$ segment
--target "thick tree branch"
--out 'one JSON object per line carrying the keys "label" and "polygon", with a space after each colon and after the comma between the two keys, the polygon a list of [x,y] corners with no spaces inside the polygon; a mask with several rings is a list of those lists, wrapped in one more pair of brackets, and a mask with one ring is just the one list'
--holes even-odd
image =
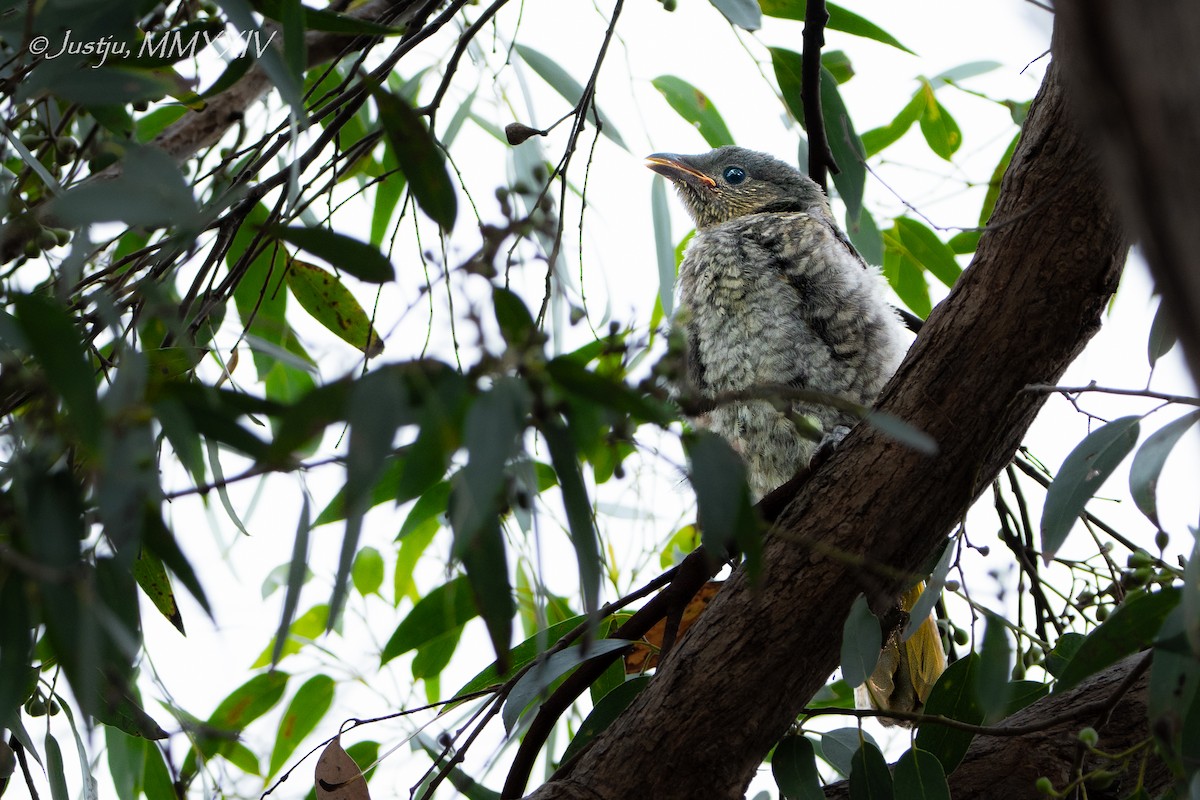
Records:
{"label": "thick tree branch", "polygon": [[[153,143],[177,159],[182,161],[215,144],[228,129],[241,119],[246,109],[274,87],[260,63],[254,65],[235,85],[210,100],[202,110],[184,116],[160,135]],[[355,18],[401,28],[413,22],[414,18],[428,2],[424,0],[370,0],[347,13]],[[372,37],[354,37],[315,30],[307,35],[307,62],[309,67],[328,62],[377,40]]]}
{"label": "thick tree branch", "polygon": [[[1046,776],[1060,789],[1072,780],[1070,769],[1081,748],[1077,733],[1084,726],[1095,726],[1100,733],[1099,748],[1108,753],[1125,751],[1147,740],[1147,696],[1148,672],[1144,667],[1145,654],[1136,654],[1095,675],[1071,691],[1049,695],[1005,720],[998,727],[1002,729],[1049,723],[1044,729],[1017,737],[977,735],[960,766],[948,779],[952,797],[985,800],[1034,796],[1031,788],[1039,777]],[[1162,761],[1153,758],[1144,777],[1147,791],[1154,797],[1169,786],[1172,778]],[[1129,796],[1137,779],[1138,760],[1118,777],[1111,796]],[[1085,771],[1099,768],[1117,771],[1117,765],[1092,756],[1083,763]],[[849,797],[848,783],[839,783],[827,788],[826,797],[830,800]],[[1096,705],[1107,707],[1107,724],[1098,724]]]}
{"label": "thick tree branch", "polygon": [[[906,572],[917,571],[983,490],[1008,463],[1045,398],[1024,390],[1031,383],[1053,383],[1096,331],[1107,300],[1116,287],[1127,246],[1090,155],[1067,112],[1056,64],[1051,65],[1007,174],[990,228],[982,237],[976,257],[947,300],[937,308],[881,400],[880,408],[931,434],[942,448],[938,457],[923,457],[868,426],[859,426],[829,462],[797,493],[765,547],[762,574],[756,584],[736,572],[651,684],[569,771],[531,795],[537,799],[582,797],[599,800],[635,797],[740,798],[761,760],[837,665],[842,624],[856,595],[864,591],[878,610],[890,606]],[[855,557],[890,567],[877,572],[852,566]],[[835,560],[821,555],[835,548],[853,558]]]}
{"label": "thick tree branch", "polygon": [[1190,0],[1167,0],[1148,4],[1124,3],[1117,0],[1065,0],[1056,4],[1057,23],[1068,45],[1063,62],[1065,80],[1072,89],[1071,100],[1101,156],[1104,171],[1132,231],[1137,236],[1180,337],[1194,379],[1200,384],[1200,271],[1194,266],[1200,249],[1200,161],[1200,104],[1196,100],[1196,77],[1200,72],[1200,6]]}

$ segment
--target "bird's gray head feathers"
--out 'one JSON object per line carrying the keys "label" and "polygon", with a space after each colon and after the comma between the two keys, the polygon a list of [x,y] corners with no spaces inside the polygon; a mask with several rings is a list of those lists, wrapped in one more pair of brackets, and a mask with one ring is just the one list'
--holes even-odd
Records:
{"label": "bird's gray head feathers", "polygon": [[769,155],[733,146],[725,146],[701,155],[682,155],[670,153],[657,153],[647,157],[647,167],[669,178],[674,184],[699,230],[750,214],[766,212],[804,211],[829,213],[827,201],[819,186],[792,166]]}

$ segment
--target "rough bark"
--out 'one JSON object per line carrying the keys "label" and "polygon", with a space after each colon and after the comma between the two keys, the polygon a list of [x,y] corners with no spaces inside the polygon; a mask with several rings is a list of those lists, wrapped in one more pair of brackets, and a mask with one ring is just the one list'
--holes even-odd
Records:
{"label": "rough bark", "polygon": [[1057,64],[1052,64],[1029,116],[993,216],[973,262],[947,300],[938,307],[881,399],[880,408],[933,435],[941,449],[936,457],[923,456],[863,424],[799,492],[765,546],[764,565],[756,585],[737,572],[639,698],[571,768],[532,794],[532,798],[622,799],[632,797],[740,798],[764,755],[837,666],[842,625],[856,596],[863,591],[881,610],[946,537],[975,498],[1010,459],[1045,398],[1023,390],[1030,383],[1054,383],[1098,327],[1106,303],[1116,286],[1127,247],[1095,164],[1066,110]]}
{"label": "rough bark", "polygon": [[[1106,753],[1121,752],[1146,740],[1148,670],[1142,669],[1146,654],[1137,654],[1093,676],[1073,691],[1051,694],[1003,721],[997,728],[1018,729],[1050,723],[1049,727],[1016,736],[977,735],[964,759],[948,780],[952,797],[979,800],[1003,800],[1035,796],[1034,784],[1040,776],[1048,777],[1060,788],[1071,782],[1071,767],[1082,750],[1077,734],[1085,725],[1098,729],[1100,736],[1098,747]],[[1143,780],[1149,795],[1156,796],[1171,785],[1171,776],[1161,759],[1150,757]],[[1106,796],[1128,797],[1136,783],[1141,760],[1139,754],[1115,777]],[[1085,772],[1097,769],[1119,771],[1119,765],[1089,756],[1082,765]],[[850,797],[848,784],[844,782],[826,788],[827,800]],[[1108,705],[1112,705],[1098,712],[1093,704]]]}
{"label": "rough bark", "polygon": [[1151,3],[1129,3],[1118,0],[1064,0],[1056,4],[1057,23],[1069,47],[1064,49],[1063,70],[1073,106],[1100,154],[1105,175],[1114,188],[1131,233],[1137,236],[1183,345],[1194,380],[1200,383],[1200,270],[1195,267],[1200,248],[1200,159],[1200,104],[1197,100],[1197,79],[1200,74],[1200,5],[1191,0],[1163,0]]}

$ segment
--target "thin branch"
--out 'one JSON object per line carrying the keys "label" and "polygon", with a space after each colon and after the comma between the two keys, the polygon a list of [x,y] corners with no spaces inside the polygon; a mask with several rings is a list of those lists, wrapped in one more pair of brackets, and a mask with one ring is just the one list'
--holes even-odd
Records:
{"label": "thin branch", "polygon": [[809,176],[827,193],[827,170],[837,174],[839,170],[829,145],[823,117],[820,91],[822,76],[821,51],[824,45],[824,30],[829,18],[825,0],[809,0],[805,12],[805,22],[802,35],[802,98],[804,123],[808,138],[809,161],[808,166]]}
{"label": "thin branch", "polygon": [[1192,406],[1200,406],[1200,398],[1159,392],[1147,389],[1128,389],[1112,387],[1102,387],[1091,383],[1085,386],[1062,386],[1047,384],[1032,384],[1025,387],[1025,391],[1040,393],[1059,393],[1068,397],[1088,392],[1092,392],[1125,396],[1133,396]]}

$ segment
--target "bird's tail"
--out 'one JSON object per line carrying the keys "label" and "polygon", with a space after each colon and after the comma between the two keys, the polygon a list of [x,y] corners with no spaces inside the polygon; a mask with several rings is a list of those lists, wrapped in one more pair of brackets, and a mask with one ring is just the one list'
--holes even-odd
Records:
{"label": "bird's tail", "polygon": [[[875,669],[864,685],[855,690],[857,705],[862,708],[874,708],[881,711],[921,712],[932,687],[946,667],[946,658],[935,619],[930,615],[921,622],[907,641],[901,641],[899,631],[893,633],[885,644]],[[925,582],[920,582],[905,592],[900,599],[901,608],[906,612],[911,611],[924,590]]]}

